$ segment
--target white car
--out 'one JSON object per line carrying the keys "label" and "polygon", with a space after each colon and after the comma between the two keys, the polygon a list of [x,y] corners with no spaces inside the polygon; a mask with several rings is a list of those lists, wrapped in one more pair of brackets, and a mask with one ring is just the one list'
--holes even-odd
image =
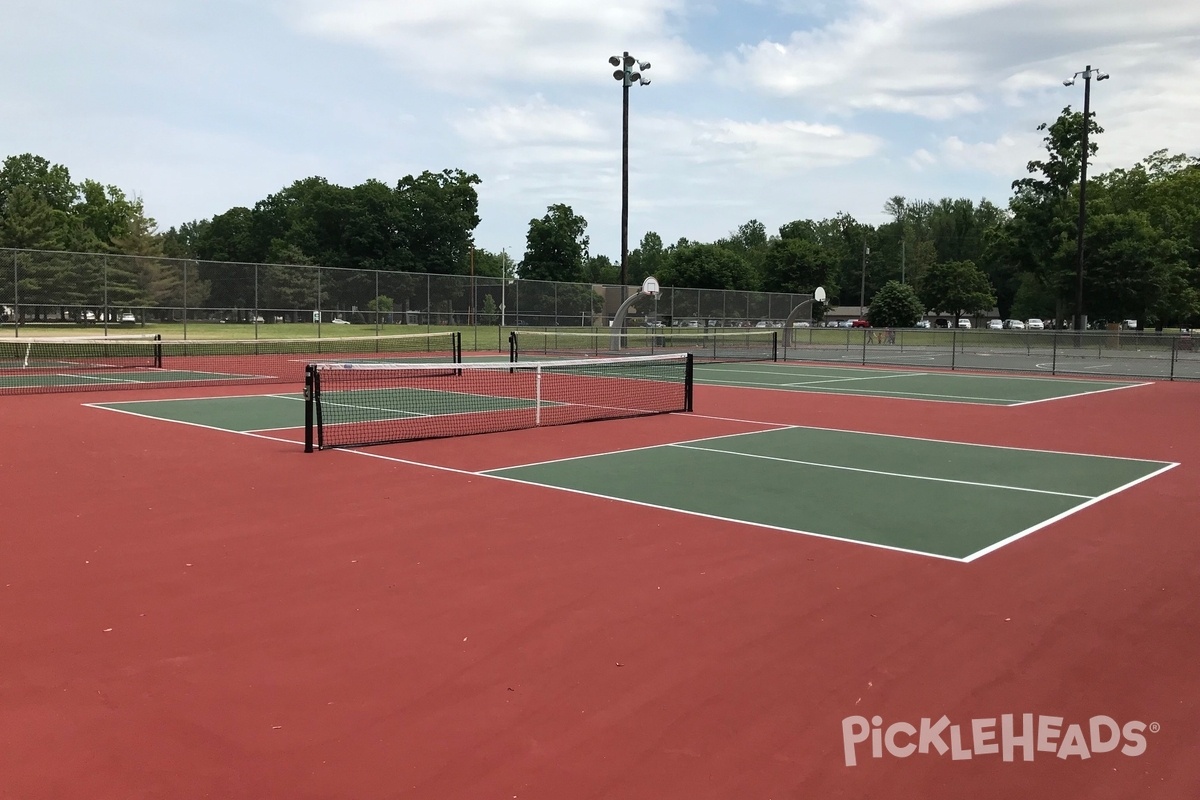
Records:
{"label": "white car", "polygon": [[1037,318],[1031,318],[1026,321],[1026,327],[1030,330],[1045,330],[1045,326],[1042,320]]}
{"label": "white car", "polygon": [[916,324],[916,328],[924,329],[928,329],[932,327],[930,320],[926,319],[920,319]]}
{"label": "white car", "polygon": [[1027,327],[1024,321],[1013,319],[1008,319],[1004,324],[1007,329],[1014,330],[1023,330]]}
{"label": "white car", "polygon": [[987,328],[993,330],[1003,330],[1003,322],[998,319],[992,319],[987,321]]}
{"label": "white car", "polygon": [[965,318],[959,318],[957,321],[957,328],[970,329],[972,326],[970,320]]}
{"label": "white car", "polygon": [[135,315],[133,313],[125,312],[120,317],[120,322],[126,324],[132,324],[137,322]]}
{"label": "white car", "polygon": [[352,323],[348,321],[340,318],[336,318],[332,320],[332,324],[348,325]]}

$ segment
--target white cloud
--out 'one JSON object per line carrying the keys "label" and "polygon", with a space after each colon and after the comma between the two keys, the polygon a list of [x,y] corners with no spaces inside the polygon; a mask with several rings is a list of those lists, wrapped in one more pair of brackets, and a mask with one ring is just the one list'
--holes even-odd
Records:
{"label": "white cloud", "polygon": [[580,3],[555,0],[444,0],[434,3],[405,0],[299,0],[283,8],[298,28],[313,37],[338,40],[377,49],[412,77],[455,91],[470,93],[481,83],[535,86],[599,78],[604,74],[606,60],[628,46],[634,54],[654,52],[655,75],[670,79],[698,68],[706,60],[671,33],[671,16],[684,12],[685,0],[612,0],[602,3]]}
{"label": "white cloud", "polygon": [[1090,57],[1104,55],[1118,61],[1147,42],[1175,39],[1174,53],[1194,47],[1200,32],[1200,5],[1186,0],[1166,0],[1155,4],[1154,14],[1125,0],[886,0],[867,0],[847,5],[842,15],[821,27],[790,32],[788,36],[743,46],[725,60],[732,81],[746,81],[768,93],[792,97],[843,112],[872,109],[939,120],[981,111],[997,93],[1010,103],[1059,84]]}

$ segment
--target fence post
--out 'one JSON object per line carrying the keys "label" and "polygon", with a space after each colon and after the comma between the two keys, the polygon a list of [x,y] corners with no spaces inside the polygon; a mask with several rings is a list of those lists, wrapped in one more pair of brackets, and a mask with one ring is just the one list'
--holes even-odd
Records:
{"label": "fence post", "polygon": [[951,366],[952,371],[956,370],[957,340],[957,327],[950,330],[952,339],[951,346],[952,353]]}
{"label": "fence post", "polygon": [[259,337],[259,325],[258,321],[259,317],[259,265],[255,262],[254,269],[254,332],[256,341]]}
{"label": "fence post", "polygon": [[187,271],[188,262],[184,260],[183,267],[183,275],[182,298],[183,310],[182,308],[183,318],[183,339],[187,340],[188,306],[187,297],[188,275],[188,269]]}
{"label": "fence post", "polygon": [[1174,382],[1175,368],[1177,357],[1178,347],[1180,340],[1179,336],[1172,337],[1172,339],[1169,379]]}
{"label": "fence post", "polygon": [[13,291],[14,305],[13,309],[14,321],[14,337],[19,337],[20,319],[21,321],[19,306],[19,285],[18,262],[17,252],[13,252],[13,272],[14,284]]}
{"label": "fence post", "polygon": [[1057,347],[1058,331],[1056,328],[1052,334],[1052,376],[1057,374],[1056,362],[1057,360]]}
{"label": "fence post", "polygon": [[103,297],[104,335],[108,336],[108,318],[109,314],[108,297],[107,271],[108,260],[107,256],[102,258],[103,290]]}

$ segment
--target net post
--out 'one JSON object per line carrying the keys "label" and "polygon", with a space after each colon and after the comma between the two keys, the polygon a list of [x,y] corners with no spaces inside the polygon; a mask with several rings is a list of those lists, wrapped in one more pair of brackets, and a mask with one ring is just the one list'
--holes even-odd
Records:
{"label": "net post", "polygon": [[154,334],[154,367],[160,369],[163,367],[163,359],[162,338],[161,334]]}
{"label": "net post", "polygon": [[542,401],[542,379],[543,369],[541,364],[538,364],[535,370],[536,375],[535,380],[536,389],[535,394],[535,425],[540,427],[541,423]]}
{"label": "net post", "polygon": [[693,412],[693,367],[694,359],[693,354],[689,353],[687,355],[685,373],[685,412]]}
{"label": "net post", "polygon": [[[778,362],[778,337],[779,339],[778,331],[772,331],[771,352],[771,362]],[[786,337],[785,342],[786,344]]]}
{"label": "net post", "polygon": [[304,392],[305,408],[305,445],[304,452],[313,453],[313,426],[314,416],[313,409],[314,399],[315,367],[312,363],[306,366],[306,372]]}
{"label": "net post", "polygon": [[325,442],[323,424],[323,411],[321,401],[321,376],[319,368],[314,365],[313,376],[313,404],[315,416],[316,436],[316,445],[317,449],[324,449]]}

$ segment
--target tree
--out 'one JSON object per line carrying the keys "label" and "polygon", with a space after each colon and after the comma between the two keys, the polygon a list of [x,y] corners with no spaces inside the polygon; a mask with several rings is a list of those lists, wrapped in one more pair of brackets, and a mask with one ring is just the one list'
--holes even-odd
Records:
{"label": "tree", "polygon": [[665,253],[661,237],[655,231],[648,231],[643,237],[638,247],[628,254],[627,269],[627,279],[631,285],[640,285],[646,277],[657,276],[661,270]]}
{"label": "tree", "polygon": [[831,295],[837,291],[837,262],[829,250],[806,238],[775,238],[768,244],[763,264],[763,290],[773,292],[811,292],[816,286],[822,286]]}
{"label": "tree", "polygon": [[920,295],[925,307],[938,313],[950,313],[956,319],[964,314],[975,314],[985,312],[995,305],[995,296],[986,276],[970,260],[936,263],[924,277],[920,286]]}
{"label": "tree", "polygon": [[447,169],[437,173],[426,171],[415,177],[407,176],[397,183],[396,190],[399,200],[399,212],[395,220],[411,260],[410,271],[450,274],[466,274],[473,232],[480,222],[478,214],[478,197],[475,188],[480,182],[479,176],[456,169]]}
{"label": "tree", "polygon": [[25,249],[54,250],[61,246],[65,214],[56,211],[44,198],[37,195],[29,186],[23,184],[12,188],[7,195],[7,201],[0,211],[0,247]]}
{"label": "tree", "polygon": [[555,281],[579,281],[583,278],[585,261],[588,257],[589,240],[586,234],[587,221],[568,205],[558,204],[547,207],[547,213],[540,219],[530,220],[525,254],[521,266],[521,279]]}
{"label": "tree", "polygon": [[714,244],[695,244],[687,243],[675,246],[669,251],[659,279],[662,285],[703,289],[736,289],[751,290],[756,288],[757,276],[745,259],[730,249]]}
{"label": "tree", "polygon": [[[1037,130],[1047,132],[1043,140],[1047,153],[1047,159],[1030,161],[1027,166],[1030,176],[1013,182],[1014,195],[1009,204],[1011,218],[1005,240],[1007,251],[1003,256],[1019,270],[1032,273],[1056,296],[1058,309],[1055,316],[1061,316],[1067,298],[1073,297],[1076,278],[1076,252],[1078,195],[1074,194],[1081,172],[1083,154],[1081,136],[1084,122],[1082,113],[1074,113],[1068,105],[1053,123],[1040,125]],[[1087,121],[1089,128],[1089,157],[1099,149],[1094,136],[1103,132],[1092,118]]]}
{"label": "tree", "polygon": [[867,314],[870,324],[874,327],[892,328],[899,327],[905,328],[914,327],[919,319],[924,316],[925,306],[911,285],[892,280],[886,283],[872,298]]}
{"label": "tree", "polygon": [[10,194],[19,186],[24,186],[37,198],[43,201],[53,210],[65,213],[70,211],[76,200],[78,190],[71,180],[70,174],[65,166],[52,164],[42,157],[27,153],[17,156],[6,157],[0,169],[0,212],[4,209]]}
{"label": "tree", "polygon": [[724,239],[718,241],[717,244],[727,248],[738,254],[755,272],[761,274],[765,257],[767,252],[768,238],[765,227],[758,219],[752,219],[739,226],[737,230]]}
{"label": "tree", "polygon": [[615,284],[619,282],[619,264],[615,264],[608,256],[602,255],[588,257],[585,262],[582,278],[584,282],[596,284]]}

